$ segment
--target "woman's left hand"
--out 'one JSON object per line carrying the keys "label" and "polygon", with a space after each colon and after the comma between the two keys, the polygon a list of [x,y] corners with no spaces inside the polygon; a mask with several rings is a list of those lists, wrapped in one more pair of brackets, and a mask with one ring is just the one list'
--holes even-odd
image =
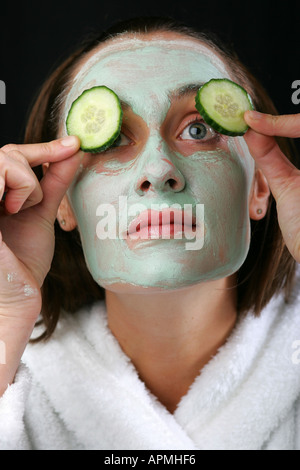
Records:
{"label": "woman's left hand", "polygon": [[300,172],[288,159],[282,152],[273,136],[281,136],[295,138],[300,136],[300,114],[276,116],[260,113],[247,111],[244,116],[245,119],[250,128],[244,137],[250,152],[255,160],[257,165],[263,172],[268,182],[271,191],[276,201],[279,225],[281,229],[284,240],[288,249],[297,262],[300,263]]}

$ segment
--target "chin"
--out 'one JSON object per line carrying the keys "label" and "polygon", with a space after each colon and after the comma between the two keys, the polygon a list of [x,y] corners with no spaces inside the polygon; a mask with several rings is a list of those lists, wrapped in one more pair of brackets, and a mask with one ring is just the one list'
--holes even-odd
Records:
{"label": "chin", "polygon": [[133,283],[129,283],[128,281],[111,283],[107,283],[101,280],[98,284],[106,290],[116,293],[121,294],[148,294],[148,295],[168,293],[168,292],[175,291],[184,290],[190,287],[199,283],[198,281],[190,282],[183,282],[185,283],[179,281],[170,283],[165,283],[159,282],[161,283],[144,285]]}
{"label": "chin", "polygon": [[105,270],[103,270],[103,276],[99,276],[99,272],[95,273],[91,273],[95,281],[104,289],[113,292],[121,294],[156,294],[167,293],[173,291],[183,290],[196,285],[217,281],[221,279],[226,278],[236,273],[245,261],[249,247],[246,242],[226,253],[219,251],[218,256],[213,256],[212,250],[203,257],[192,256],[190,251],[188,258],[175,262],[171,262],[172,258],[169,256],[165,258],[160,257],[152,259],[149,263],[142,262],[134,272],[129,269],[125,271],[115,272],[113,276],[109,276],[105,277]]}
{"label": "chin", "polygon": [[150,281],[141,283],[127,280],[112,281],[106,281],[102,279],[96,281],[100,286],[106,290],[119,294],[144,294],[148,295],[169,293],[173,291],[184,291],[189,289],[198,285],[217,281],[221,279],[227,278],[236,273],[241,264],[237,266],[220,266],[212,271],[209,272],[199,273],[190,279],[183,279],[183,277],[174,279],[169,279],[162,281],[161,279],[157,280],[154,279]]}

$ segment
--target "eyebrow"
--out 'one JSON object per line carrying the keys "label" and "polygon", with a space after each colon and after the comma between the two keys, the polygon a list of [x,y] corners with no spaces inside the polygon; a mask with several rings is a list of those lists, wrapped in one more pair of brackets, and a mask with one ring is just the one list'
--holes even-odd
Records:
{"label": "eyebrow", "polygon": [[171,92],[170,92],[168,96],[170,100],[172,100],[180,98],[196,93],[203,84],[202,82],[200,83],[194,83],[188,84],[178,89]]}
{"label": "eyebrow", "polygon": [[122,100],[120,100],[120,103],[123,110],[127,110],[127,109],[131,108],[129,104]]}

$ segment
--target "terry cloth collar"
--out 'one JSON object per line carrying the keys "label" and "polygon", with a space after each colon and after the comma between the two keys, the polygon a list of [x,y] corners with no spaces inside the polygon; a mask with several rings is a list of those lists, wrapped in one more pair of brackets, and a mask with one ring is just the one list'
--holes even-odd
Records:
{"label": "terry cloth collar", "polygon": [[139,377],[137,371],[108,328],[104,303],[95,304],[91,309],[81,311],[74,315],[64,313],[50,342],[28,346],[24,358],[32,372],[33,378],[43,388],[55,411],[85,449],[135,450],[222,449],[262,449],[271,435],[286,418],[300,393],[300,365],[295,364],[292,359],[294,342],[300,339],[299,281],[295,289],[296,294],[288,306],[280,295],[273,299],[258,318],[250,314],[240,318],[228,340],[203,369],[179,404],[174,414],[169,413],[163,405],[153,396]]}

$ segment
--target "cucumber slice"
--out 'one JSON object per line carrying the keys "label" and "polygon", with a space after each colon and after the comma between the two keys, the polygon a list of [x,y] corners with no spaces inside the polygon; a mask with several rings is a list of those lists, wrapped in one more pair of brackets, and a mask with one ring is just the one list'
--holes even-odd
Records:
{"label": "cucumber slice", "polygon": [[66,122],[67,133],[70,135],[75,135],[79,137],[81,144],[81,149],[86,152],[95,153],[101,152],[111,146],[119,136],[121,128],[123,114],[120,101],[117,95],[110,89],[104,86],[97,86],[84,91],[73,103],[68,114]]}
{"label": "cucumber slice", "polygon": [[201,115],[205,122],[218,132],[231,136],[237,136],[242,135],[247,131],[248,127],[243,117],[245,111],[254,109],[251,98],[244,88],[228,79],[213,79],[201,86],[196,95],[196,108]]}

